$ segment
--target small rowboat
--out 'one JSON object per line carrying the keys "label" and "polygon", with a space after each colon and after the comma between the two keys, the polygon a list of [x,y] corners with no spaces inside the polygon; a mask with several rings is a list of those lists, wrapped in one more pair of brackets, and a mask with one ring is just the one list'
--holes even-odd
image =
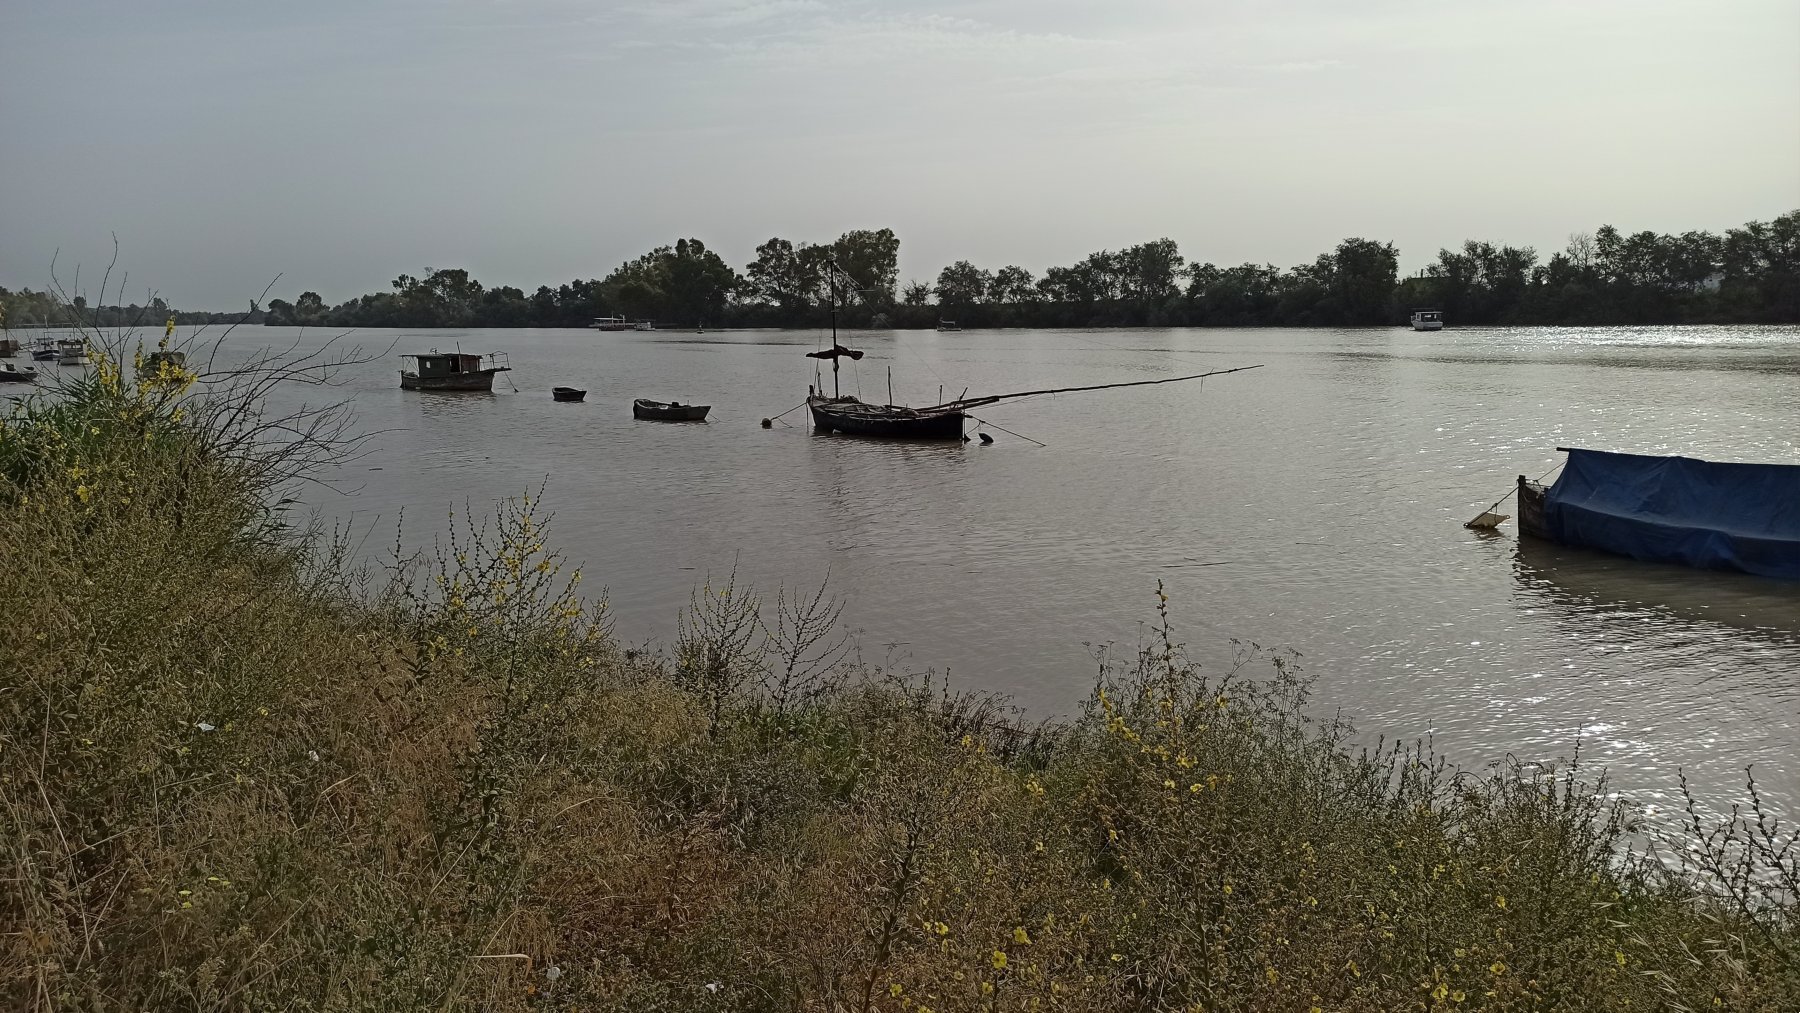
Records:
{"label": "small rowboat", "polygon": [[21,368],[9,363],[0,363],[0,382],[35,383],[38,377],[37,370],[30,368]]}
{"label": "small rowboat", "polygon": [[710,410],[710,405],[683,405],[678,402],[661,403],[645,399],[636,399],[633,403],[633,418],[644,420],[669,421],[703,421]]}
{"label": "small rowboat", "polygon": [[552,387],[552,395],[554,400],[560,402],[580,402],[584,400],[586,392],[584,389],[579,389],[563,386]]}

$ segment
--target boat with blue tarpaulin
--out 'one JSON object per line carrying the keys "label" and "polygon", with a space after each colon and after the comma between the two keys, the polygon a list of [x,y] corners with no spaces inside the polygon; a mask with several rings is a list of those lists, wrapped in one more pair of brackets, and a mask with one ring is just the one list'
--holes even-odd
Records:
{"label": "boat with blue tarpaulin", "polygon": [[1575,448],[1556,448],[1569,456],[1560,476],[1548,487],[1519,476],[1519,526],[1524,533],[1566,545],[1585,547],[1647,561],[1672,563],[1705,569],[1732,570],[1781,579],[1800,580],[1800,465],[1716,462],[1687,457],[1632,454]]}

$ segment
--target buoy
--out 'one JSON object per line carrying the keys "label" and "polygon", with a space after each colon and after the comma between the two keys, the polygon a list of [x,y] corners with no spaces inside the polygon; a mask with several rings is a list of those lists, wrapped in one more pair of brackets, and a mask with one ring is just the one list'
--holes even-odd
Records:
{"label": "buoy", "polygon": [[772,427],[772,420],[769,418],[765,418],[761,420],[761,427],[767,429]]}
{"label": "buoy", "polygon": [[989,434],[983,432],[978,434],[980,441],[984,444],[992,444],[995,442]]}

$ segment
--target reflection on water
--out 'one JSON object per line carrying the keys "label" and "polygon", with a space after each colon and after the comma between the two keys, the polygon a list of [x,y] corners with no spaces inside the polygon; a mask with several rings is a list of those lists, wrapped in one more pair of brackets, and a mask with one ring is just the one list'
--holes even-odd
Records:
{"label": "reflection on water", "polygon": [[1516,563],[1521,595],[1536,597],[1564,613],[1608,612],[1636,620],[1659,620],[1673,625],[1718,624],[1784,648],[1800,647],[1800,603],[1791,584],[1744,574],[1704,571],[1642,562],[1527,537],[1516,540]]}
{"label": "reflection on water", "polygon": [[[612,595],[623,636],[666,641],[694,582],[732,568],[760,586],[814,586],[828,575],[872,658],[896,645],[907,664],[949,669],[956,683],[1010,694],[1041,715],[1071,711],[1088,688],[1092,642],[1134,646],[1163,580],[1184,638],[1202,659],[1228,661],[1232,637],[1299,649],[1323,705],[1344,710],[1370,735],[1425,735],[1462,763],[1565,757],[1582,735],[1584,756],[1610,767],[1616,785],[1651,801],[1670,793],[1678,768],[1710,796],[1735,797],[1747,763],[1778,797],[1800,791],[1800,587],[1674,570],[1477,535],[1460,526],[1524,475],[1540,476],[1561,462],[1556,445],[1743,460],[1800,462],[1800,391],[1787,374],[1800,364],[1800,331],[1792,328],[1476,329],[1472,330],[859,332],[849,343],[869,353],[839,374],[845,393],[883,400],[890,366],[897,402],[929,405],[950,396],[1113,382],[1265,362],[1263,370],[1187,384],[1040,398],[983,409],[983,418],[1048,445],[1042,448],[995,431],[996,444],[892,444],[810,434],[800,410],[766,431],[757,423],[798,404],[812,380],[815,333],[514,331],[358,334],[364,348],[499,347],[509,353],[518,390],[473,397],[399,391],[391,363],[370,364],[348,379],[364,427],[382,434],[338,479],[356,495],[308,494],[328,520],[349,520],[387,546],[402,507],[413,544],[427,544],[446,511],[547,485],[555,541]],[[632,397],[713,404],[710,423],[678,426],[633,421]],[[232,343],[285,343],[293,331],[246,329]],[[554,384],[588,389],[585,404],[553,403]]]}

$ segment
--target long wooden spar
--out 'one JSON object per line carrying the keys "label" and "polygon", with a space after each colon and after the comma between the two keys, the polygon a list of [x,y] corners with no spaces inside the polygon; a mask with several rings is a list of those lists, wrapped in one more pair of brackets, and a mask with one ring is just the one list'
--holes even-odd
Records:
{"label": "long wooden spar", "polygon": [[925,411],[937,409],[964,409],[993,403],[1006,399],[1048,394],[1087,391],[1124,387],[1161,384],[1191,380],[1260,368],[1265,364],[1240,367],[1172,378],[1029,391],[962,399],[919,410]]}

